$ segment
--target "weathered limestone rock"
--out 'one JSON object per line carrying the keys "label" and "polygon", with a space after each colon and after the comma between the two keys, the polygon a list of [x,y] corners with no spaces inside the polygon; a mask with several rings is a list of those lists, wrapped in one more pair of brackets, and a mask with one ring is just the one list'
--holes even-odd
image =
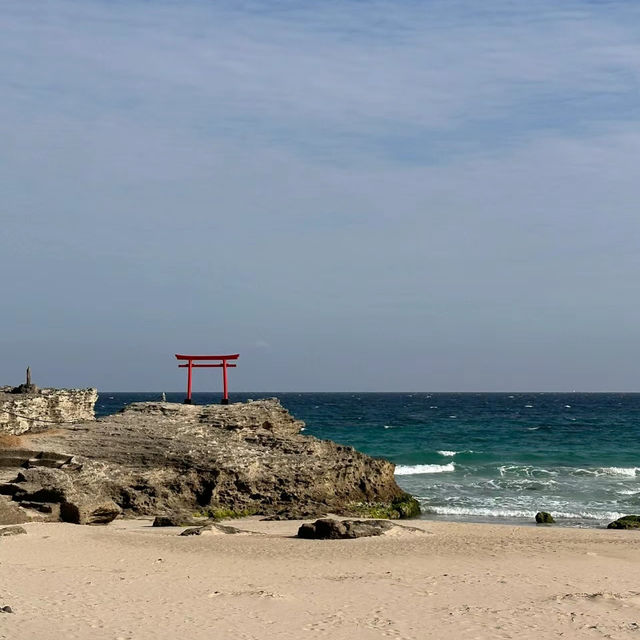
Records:
{"label": "weathered limestone rock", "polygon": [[311,539],[351,539],[363,537],[380,536],[395,526],[392,522],[385,520],[338,520],[330,518],[317,519],[314,523],[306,523],[301,526],[298,531],[297,537]]}
{"label": "weathered limestone rock", "polygon": [[60,507],[60,519],[65,522],[76,524],[83,524],[92,525],[107,524],[120,515],[121,510],[114,502],[109,500],[101,502],[90,500],[86,498],[82,498],[67,502],[63,502]]}
{"label": "weathered limestone rock", "polygon": [[535,515],[535,519],[537,524],[551,524],[555,523],[555,520],[550,513],[544,511],[540,511]]}
{"label": "weathered limestone rock", "polygon": [[[352,448],[298,433],[304,424],[294,419],[275,398],[243,404],[201,406],[166,403],[135,403],[116,415],[89,422],[65,425],[32,438],[43,450],[39,452],[15,449],[0,452],[9,465],[12,460],[28,468],[0,485],[0,493],[29,507],[31,514],[44,514],[47,504],[60,505],[60,519],[73,522],[105,522],[123,512],[124,516],[165,514],[198,513],[207,518],[218,519],[251,514],[289,518],[316,517],[330,513],[361,516],[363,505],[373,505],[397,516],[415,513],[418,504],[395,484],[393,464],[385,460],[372,458]],[[33,504],[46,505],[37,510]]]}
{"label": "weathered limestone rock", "polygon": [[18,503],[0,499],[0,525],[14,524],[23,523],[29,521],[28,515],[19,507]]}
{"label": "weathered limestone rock", "polygon": [[620,518],[610,523],[607,527],[609,529],[640,529],[640,515],[628,515]]}
{"label": "weathered limestone rock", "polygon": [[94,420],[94,406],[98,396],[96,389],[46,389],[16,393],[11,388],[4,388],[0,393],[0,433],[6,433],[15,435],[30,432],[39,432],[50,429],[53,425]]}
{"label": "weathered limestone rock", "polygon": [[26,529],[20,526],[10,526],[6,527],[0,528],[0,537],[18,535],[27,533]]}

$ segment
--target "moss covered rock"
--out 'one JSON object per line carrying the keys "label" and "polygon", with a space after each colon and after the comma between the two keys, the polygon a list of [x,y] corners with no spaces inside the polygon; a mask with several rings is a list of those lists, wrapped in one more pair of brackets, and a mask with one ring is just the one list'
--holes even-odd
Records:
{"label": "moss covered rock", "polygon": [[540,511],[535,515],[535,519],[537,524],[551,524],[555,523],[553,516],[549,513],[544,511]]}
{"label": "moss covered rock", "polygon": [[420,515],[421,511],[419,503],[414,497],[406,493],[394,499],[389,503],[374,502],[364,503],[356,503],[350,510],[364,517],[380,519],[402,519],[416,517]]}
{"label": "moss covered rock", "polygon": [[609,529],[640,529],[640,515],[627,515],[616,520],[610,523],[607,527]]}

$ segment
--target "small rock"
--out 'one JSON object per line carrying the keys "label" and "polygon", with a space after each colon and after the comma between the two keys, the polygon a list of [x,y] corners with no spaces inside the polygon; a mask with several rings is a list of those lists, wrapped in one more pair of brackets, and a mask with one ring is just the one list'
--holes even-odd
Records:
{"label": "small rock", "polygon": [[1,611],[5,613],[9,613],[9,614],[13,613],[13,611],[11,607],[7,605],[6,605],[2,607],[1,606],[0,611]]}
{"label": "small rock", "polygon": [[535,515],[535,519],[537,524],[551,524],[555,523],[553,516],[549,513],[544,511],[540,511]]}
{"label": "small rock", "polygon": [[392,522],[385,520],[343,520],[341,521],[329,518],[316,520],[314,523],[306,523],[301,526],[298,531],[298,537],[310,539],[351,539],[363,537],[380,536],[395,526]]}
{"label": "small rock", "polygon": [[10,526],[6,527],[0,528],[0,537],[16,535],[22,534],[26,534],[28,532],[21,526]]}
{"label": "small rock", "polygon": [[620,518],[610,523],[607,527],[609,529],[640,529],[640,515],[628,515]]}
{"label": "small rock", "polygon": [[201,526],[197,527],[194,527],[186,529],[178,535],[182,536],[186,536],[201,535],[203,531],[211,530],[211,526]]}

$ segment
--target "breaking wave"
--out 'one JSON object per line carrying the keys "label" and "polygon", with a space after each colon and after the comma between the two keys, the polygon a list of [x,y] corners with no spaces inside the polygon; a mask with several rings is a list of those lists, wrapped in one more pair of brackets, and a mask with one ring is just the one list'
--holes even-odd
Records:
{"label": "breaking wave", "polygon": [[453,450],[438,450],[437,453],[445,457],[454,457],[455,455],[469,453],[474,453],[474,451],[472,450],[461,450],[457,451]]}
{"label": "breaking wave", "polygon": [[600,467],[602,468],[586,469],[581,468],[577,469],[573,472],[574,475],[609,476],[636,477],[638,471],[640,471],[640,467]]}
{"label": "breaking wave", "polygon": [[432,464],[408,465],[398,465],[395,470],[395,475],[407,475],[428,474],[448,472],[451,472],[455,471],[455,464],[452,462],[444,465]]}
{"label": "breaking wave", "polygon": [[[423,512],[438,515],[471,516],[503,518],[534,518],[536,510],[481,507],[431,506],[423,507]],[[564,512],[552,511],[551,513],[555,518],[566,519],[615,520],[625,515],[617,512]]]}

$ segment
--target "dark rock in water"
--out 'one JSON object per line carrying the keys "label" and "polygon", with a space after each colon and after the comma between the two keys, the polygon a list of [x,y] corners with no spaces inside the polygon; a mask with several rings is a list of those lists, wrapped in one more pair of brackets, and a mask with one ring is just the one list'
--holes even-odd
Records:
{"label": "dark rock in water", "polygon": [[379,536],[395,526],[393,523],[387,520],[338,520],[330,518],[316,520],[314,523],[306,523],[301,526],[298,531],[298,537],[310,539],[350,539],[364,537]]}
{"label": "dark rock in water", "polygon": [[555,523],[555,520],[551,514],[542,510],[535,515],[535,519],[537,524],[551,524]]}
{"label": "dark rock in water", "polygon": [[97,525],[108,524],[121,514],[121,509],[112,501],[97,502],[83,497],[69,502],[65,502],[61,504],[61,508],[60,517],[62,521],[77,524]]}
{"label": "dark rock in water", "polygon": [[627,515],[616,520],[610,523],[607,527],[609,529],[640,529],[640,515]]}
{"label": "dark rock in water", "polygon": [[20,526],[11,526],[7,527],[0,528],[0,537],[16,535],[23,534],[27,533],[26,529]]}

